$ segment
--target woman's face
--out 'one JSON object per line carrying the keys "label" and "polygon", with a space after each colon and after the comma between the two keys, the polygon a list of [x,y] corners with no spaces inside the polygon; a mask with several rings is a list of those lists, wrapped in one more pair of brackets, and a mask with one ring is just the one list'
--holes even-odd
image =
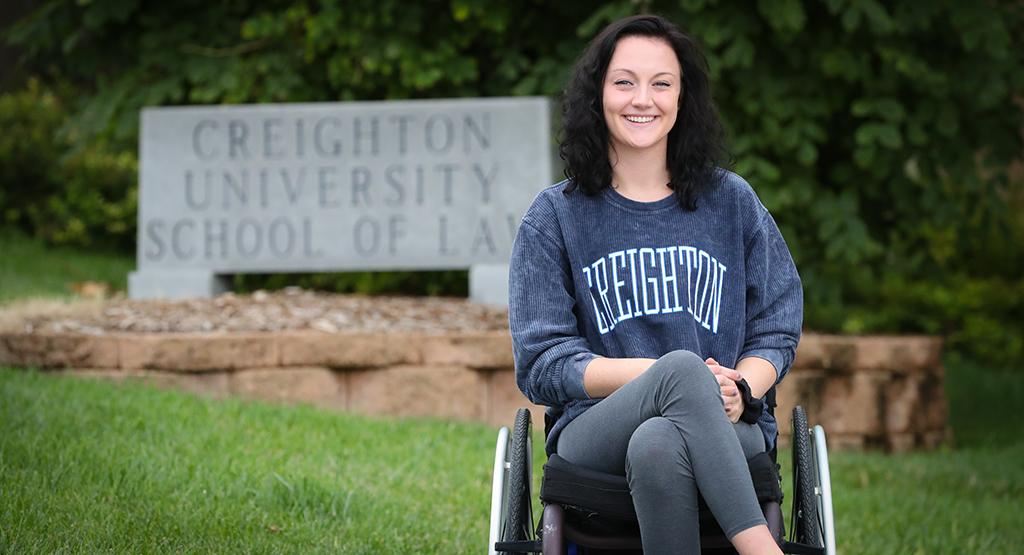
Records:
{"label": "woman's face", "polygon": [[617,152],[655,148],[666,149],[668,133],[674,126],[678,113],[682,84],[680,64],[673,50],[666,41],[655,38],[632,36],[619,39],[609,64],[603,87],[603,112],[613,146]]}

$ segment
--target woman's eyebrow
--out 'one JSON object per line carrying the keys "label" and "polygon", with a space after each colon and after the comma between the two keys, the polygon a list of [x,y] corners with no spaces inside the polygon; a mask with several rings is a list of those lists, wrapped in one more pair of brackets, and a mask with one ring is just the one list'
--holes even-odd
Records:
{"label": "woman's eyebrow", "polygon": [[[638,75],[633,71],[629,69],[625,68],[613,68],[608,71],[609,73],[618,72],[623,72],[628,74],[632,76]],[[665,75],[673,77],[679,76],[675,73],[670,71],[663,71],[654,75],[654,77],[659,77]]]}

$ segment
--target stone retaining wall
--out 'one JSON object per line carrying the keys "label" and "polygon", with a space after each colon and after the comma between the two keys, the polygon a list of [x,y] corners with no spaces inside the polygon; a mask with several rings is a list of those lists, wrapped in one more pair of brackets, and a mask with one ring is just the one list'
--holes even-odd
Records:
{"label": "stone retaining wall", "polygon": [[[135,379],[214,396],[232,395],[286,402],[307,402],[324,408],[376,415],[419,416],[481,421],[496,425],[510,425],[516,408],[530,405],[516,387],[508,332],[420,334],[402,333],[330,333],[304,331],[272,333],[154,334],[108,334],[0,333],[0,364],[59,370],[69,374],[116,379]],[[780,388],[778,413],[783,436],[788,436],[790,408],[799,402],[807,409],[810,421],[824,425],[832,449],[878,447],[896,450],[936,447],[948,437],[940,340],[926,337],[855,337],[806,334],[800,345],[793,369]],[[542,408],[532,406],[536,425],[541,426]]]}

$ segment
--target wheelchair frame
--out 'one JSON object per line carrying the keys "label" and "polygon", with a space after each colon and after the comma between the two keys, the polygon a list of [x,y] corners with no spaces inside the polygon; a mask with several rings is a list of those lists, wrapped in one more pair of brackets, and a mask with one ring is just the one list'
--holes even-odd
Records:
{"label": "wheelchair frame", "polygon": [[[491,507],[487,551],[488,555],[531,553],[542,553],[546,555],[561,555],[566,552],[563,515],[566,508],[559,504],[547,504],[541,519],[534,528],[532,513],[532,443],[530,414],[528,409],[522,408],[517,412],[514,430],[504,427],[498,431],[492,478]],[[789,540],[777,538],[782,552],[794,555],[835,555],[836,548],[831,486],[825,430],[819,425],[806,428],[806,416],[801,406],[793,409],[793,491],[790,514],[794,518]],[[806,495],[798,491],[799,468],[809,469],[811,489]],[[530,524],[524,528],[521,522],[509,522],[522,518],[524,513]],[[514,482],[518,492],[510,491],[510,482]],[[599,548],[602,546],[580,543],[585,547]],[[624,538],[622,545],[627,545],[632,538]],[[514,441],[526,444],[513,446]],[[517,479],[509,480],[517,472]],[[511,507],[518,502],[520,507]]]}

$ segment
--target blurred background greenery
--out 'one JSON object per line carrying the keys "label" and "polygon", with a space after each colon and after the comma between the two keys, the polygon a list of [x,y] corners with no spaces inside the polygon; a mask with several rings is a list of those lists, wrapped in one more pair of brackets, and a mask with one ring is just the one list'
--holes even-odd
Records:
{"label": "blurred background greenery", "polygon": [[[736,171],[748,179],[779,222],[804,279],[808,329],[850,333],[924,333],[944,335],[953,353],[976,362],[1024,368],[1024,125],[1024,3],[1008,0],[881,3],[873,0],[779,0],[585,1],[493,3],[482,0],[454,0],[408,3],[395,0],[253,1],[50,0],[13,2],[0,9],[6,63],[0,73],[0,226],[49,243],[133,254],[136,230],[138,113],[142,106],[156,105],[357,100],[546,94],[557,101],[574,58],[604,24],[627,14],[649,11],[665,14],[699,39],[706,48],[718,105],[729,130]],[[235,276],[238,290],[294,284],[333,291],[465,295],[465,272]]]}

